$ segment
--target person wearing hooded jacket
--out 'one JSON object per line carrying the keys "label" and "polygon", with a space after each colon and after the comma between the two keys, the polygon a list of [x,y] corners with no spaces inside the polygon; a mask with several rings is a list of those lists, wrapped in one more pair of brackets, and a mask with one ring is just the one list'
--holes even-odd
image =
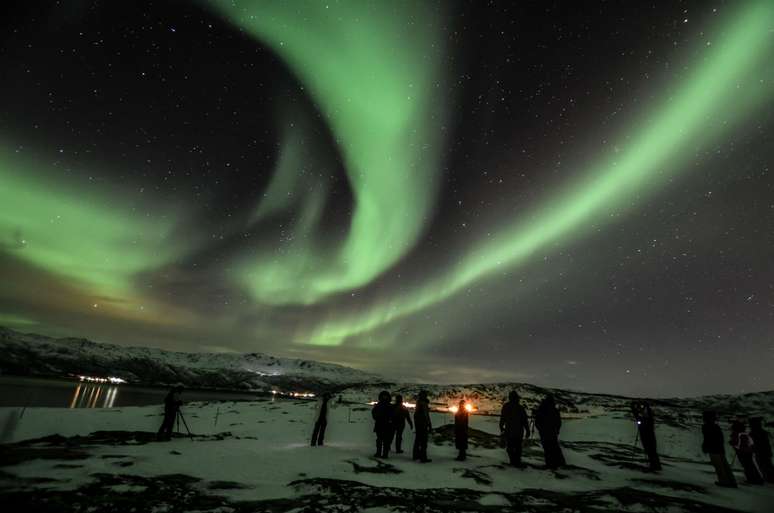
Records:
{"label": "person wearing hooded jacket", "polygon": [[511,465],[521,468],[525,467],[521,460],[523,443],[524,438],[529,438],[529,420],[525,409],[520,403],[520,399],[519,394],[515,391],[509,392],[509,399],[502,407],[499,425],[502,434],[505,440],[506,449]]}
{"label": "person wearing hooded jacket", "polygon": [[554,470],[566,464],[559,442],[559,434],[561,427],[561,416],[555,404],[555,399],[552,394],[548,394],[540,404],[534,415],[534,423],[540,437],[541,443],[544,449],[544,455],[547,468]]}
{"label": "person wearing hooded jacket", "polygon": [[376,450],[375,457],[382,458],[388,458],[389,451],[394,431],[394,415],[392,406],[390,402],[391,397],[389,391],[382,391],[379,395],[377,404],[372,408],[372,417],[374,420],[374,431],[377,437],[376,442]]}

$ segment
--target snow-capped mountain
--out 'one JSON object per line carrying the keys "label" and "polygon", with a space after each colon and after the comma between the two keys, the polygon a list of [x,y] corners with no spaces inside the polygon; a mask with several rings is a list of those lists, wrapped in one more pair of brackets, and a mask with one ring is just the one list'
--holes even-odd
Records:
{"label": "snow-capped mountain", "polygon": [[[478,413],[498,414],[511,389],[518,391],[526,408],[531,411],[547,393],[553,393],[565,418],[607,415],[629,418],[631,398],[616,395],[596,394],[548,388],[522,383],[450,385],[397,383],[383,377],[339,365],[297,359],[279,358],[259,353],[184,353],[145,347],[128,347],[94,342],[80,338],[54,338],[0,328],[0,372],[5,374],[62,377],[68,375],[116,376],[135,384],[154,385],[181,384],[189,388],[208,388],[261,391],[271,390],[320,392],[324,390],[336,392],[345,402],[363,404],[375,400],[381,389],[403,395],[405,401],[412,402],[420,390],[428,390],[432,407],[437,411],[445,411],[462,398],[472,401]],[[711,409],[728,418],[738,415],[763,415],[767,418],[774,416],[774,391],[737,395],[709,396],[694,398],[650,399],[651,404],[658,409],[661,420],[674,426],[689,427],[699,423],[702,410]]]}
{"label": "snow-capped mountain", "polygon": [[323,389],[340,389],[348,386],[384,382],[380,376],[339,365],[297,359],[279,358],[260,353],[193,353],[177,352],[145,347],[128,347],[96,342],[81,338],[54,338],[33,334],[27,334],[0,327],[0,372],[7,374],[62,377],[68,375],[116,376],[132,383],[151,385],[181,384],[193,388],[211,388],[266,391],[274,389],[317,391]]}

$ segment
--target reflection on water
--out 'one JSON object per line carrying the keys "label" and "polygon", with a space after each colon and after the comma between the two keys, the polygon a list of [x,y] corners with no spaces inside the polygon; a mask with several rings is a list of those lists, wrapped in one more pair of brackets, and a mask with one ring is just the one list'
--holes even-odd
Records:
{"label": "reflection on water", "polygon": [[76,388],[69,406],[71,408],[94,408],[98,407],[105,408],[112,408],[119,390],[119,386],[113,386],[100,384],[84,383],[79,383]]}
{"label": "reflection on water", "polygon": [[[58,407],[81,408],[119,408],[137,406],[163,405],[165,396],[169,391],[169,387],[158,387],[88,381],[75,381],[71,379],[57,379],[0,375],[0,407]],[[254,400],[258,397],[266,397],[261,393],[186,389],[182,398],[187,402],[202,401],[229,401]],[[282,396],[278,393],[276,399],[293,399],[289,396]],[[2,419],[0,419],[0,431],[2,431]]]}

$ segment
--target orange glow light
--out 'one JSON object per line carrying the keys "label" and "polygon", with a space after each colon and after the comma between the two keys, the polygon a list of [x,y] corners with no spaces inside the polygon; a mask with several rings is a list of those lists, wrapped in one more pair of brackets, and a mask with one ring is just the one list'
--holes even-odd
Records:
{"label": "orange glow light", "polygon": [[[470,413],[475,411],[476,409],[472,403],[466,403],[464,406],[465,410]],[[448,411],[455,414],[459,411],[459,407],[458,405],[454,405],[449,407],[448,406]]]}

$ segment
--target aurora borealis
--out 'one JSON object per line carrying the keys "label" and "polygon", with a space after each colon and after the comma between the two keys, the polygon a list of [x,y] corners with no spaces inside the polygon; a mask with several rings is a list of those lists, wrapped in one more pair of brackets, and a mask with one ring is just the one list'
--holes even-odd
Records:
{"label": "aurora borealis", "polygon": [[664,4],[649,7],[559,4],[546,7],[468,2],[209,1],[121,7],[93,3],[7,8],[1,64],[12,80],[3,81],[0,123],[0,325],[27,331],[181,350],[251,351],[332,361],[406,379],[454,382],[509,380],[595,391],[668,395],[772,389],[774,297],[774,180],[770,175],[774,72],[774,5],[769,2]]}
{"label": "aurora borealis", "polygon": [[[269,45],[296,73],[324,115],[339,146],[353,196],[353,208],[349,233],[332,255],[320,256],[315,247],[294,248],[289,262],[276,263],[252,262],[242,279],[253,284],[258,298],[263,301],[310,302],[334,292],[350,290],[367,284],[409,251],[429,220],[438,181],[438,160],[441,118],[438,103],[432,96],[433,85],[438,83],[439,56],[441,51],[433,14],[420,3],[404,3],[402,13],[386,2],[347,2],[331,6],[322,2],[289,3],[285,2],[212,2],[212,7],[223,12],[233,22]],[[407,19],[413,19],[422,26],[422,31],[412,31]]]}

